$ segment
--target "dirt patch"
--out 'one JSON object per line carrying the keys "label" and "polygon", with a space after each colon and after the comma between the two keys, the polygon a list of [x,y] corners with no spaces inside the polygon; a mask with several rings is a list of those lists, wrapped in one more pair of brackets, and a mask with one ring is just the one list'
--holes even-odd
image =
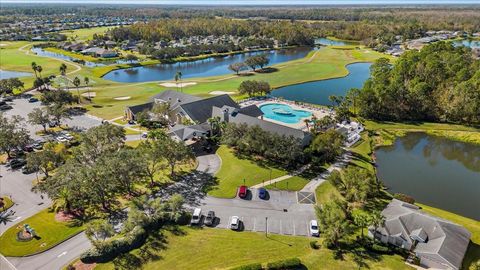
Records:
{"label": "dirt patch", "polygon": [[86,93],[82,93],[81,96],[86,97],[96,97],[96,92],[84,92]]}
{"label": "dirt patch", "polygon": [[168,83],[161,83],[160,86],[169,87],[185,87],[192,86],[198,84],[195,82],[190,82],[180,83],[176,84],[178,83],[166,82]]}
{"label": "dirt patch", "polygon": [[114,100],[128,100],[132,98],[129,96],[125,96],[123,97],[115,97]]}
{"label": "dirt patch", "polygon": [[82,261],[79,260],[73,264],[74,269],[77,270],[93,270],[95,268],[96,264],[97,263],[87,264],[82,262]]}
{"label": "dirt patch", "polygon": [[213,91],[208,93],[211,95],[220,95],[229,94],[227,95],[235,94],[235,92],[223,91]]}
{"label": "dirt patch", "polygon": [[60,222],[64,222],[73,220],[76,217],[74,213],[68,213],[61,211],[59,211],[59,212],[55,214],[55,220]]}

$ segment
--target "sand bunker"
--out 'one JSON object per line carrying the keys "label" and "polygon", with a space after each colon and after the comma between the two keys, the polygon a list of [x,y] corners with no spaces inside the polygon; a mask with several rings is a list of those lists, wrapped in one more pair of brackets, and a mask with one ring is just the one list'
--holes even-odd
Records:
{"label": "sand bunker", "polygon": [[125,96],[123,97],[116,97],[113,99],[118,100],[128,100],[132,98],[129,96]]}
{"label": "sand bunker", "polygon": [[179,84],[175,83],[167,82],[169,83],[161,83],[160,86],[169,87],[186,87],[198,84],[196,82],[192,82],[178,83]]}
{"label": "sand bunker", "polygon": [[8,46],[8,44],[2,43],[0,43],[0,47],[4,47]]}
{"label": "sand bunker", "polygon": [[81,96],[86,97],[96,97],[96,92],[84,92],[86,93],[82,93]]}
{"label": "sand bunker", "polygon": [[213,91],[208,93],[211,95],[222,95],[227,94],[232,95],[230,94],[235,94],[235,92],[223,91]]}

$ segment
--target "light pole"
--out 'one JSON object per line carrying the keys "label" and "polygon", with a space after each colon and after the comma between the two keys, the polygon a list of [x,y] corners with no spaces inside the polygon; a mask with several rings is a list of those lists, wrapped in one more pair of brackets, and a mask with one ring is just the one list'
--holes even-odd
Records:
{"label": "light pole", "polygon": [[265,236],[268,237],[268,217],[265,217],[266,222],[265,225]]}

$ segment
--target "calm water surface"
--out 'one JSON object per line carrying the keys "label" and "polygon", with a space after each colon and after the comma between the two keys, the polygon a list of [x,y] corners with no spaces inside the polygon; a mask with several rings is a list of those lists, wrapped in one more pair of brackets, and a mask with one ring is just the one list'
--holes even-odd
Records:
{"label": "calm water surface", "polygon": [[126,83],[165,80],[173,80],[177,71],[181,71],[184,78],[202,77],[222,75],[232,73],[228,68],[229,65],[236,62],[242,62],[252,55],[267,54],[270,60],[269,65],[281,63],[305,57],[313,48],[305,47],[297,48],[246,53],[222,57],[213,57],[201,60],[186,62],[179,62],[171,64],[161,64],[137,67],[112,71],[106,74],[103,78],[109,80]]}
{"label": "calm water surface", "polygon": [[328,97],[332,95],[343,96],[352,88],[362,88],[364,83],[370,76],[370,69],[371,63],[354,63],[347,66],[349,73],[346,77],[310,82],[282,87],[272,91],[272,96],[279,97],[290,100],[305,102],[322,105],[332,105]]}
{"label": "calm water surface", "polygon": [[480,40],[463,40],[459,41],[455,41],[453,42],[455,46],[462,46],[469,47],[473,49],[476,48],[480,48]]}
{"label": "calm water surface", "polygon": [[375,152],[378,166],[378,176],[393,193],[404,193],[410,195],[419,202],[475,219],[480,221],[480,146],[466,143],[458,142],[439,137],[431,136],[421,133],[410,133],[403,137],[398,138],[392,146],[382,147]]}
{"label": "calm water surface", "polygon": [[352,45],[356,43],[346,41],[329,39],[330,38],[317,38],[319,39],[315,39],[315,44],[317,44],[327,46],[339,46]]}
{"label": "calm water surface", "polygon": [[0,80],[5,79],[13,78],[24,77],[32,76],[34,74],[27,72],[10,71],[6,70],[0,70]]}

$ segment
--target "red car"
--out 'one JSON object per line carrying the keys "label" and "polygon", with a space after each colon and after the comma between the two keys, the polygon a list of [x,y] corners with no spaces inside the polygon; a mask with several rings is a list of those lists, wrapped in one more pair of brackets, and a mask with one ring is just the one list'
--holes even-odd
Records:
{"label": "red car", "polygon": [[248,190],[247,186],[240,186],[238,196],[241,198],[245,198],[247,196]]}

